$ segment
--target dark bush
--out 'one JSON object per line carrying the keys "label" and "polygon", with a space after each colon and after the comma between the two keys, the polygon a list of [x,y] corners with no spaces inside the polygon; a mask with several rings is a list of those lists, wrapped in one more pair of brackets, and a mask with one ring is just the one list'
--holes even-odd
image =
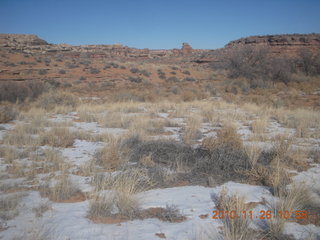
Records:
{"label": "dark bush", "polygon": [[40,75],[44,75],[47,74],[47,70],[45,69],[40,69],[39,71],[38,69],[38,74]]}
{"label": "dark bush", "polygon": [[301,72],[308,76],[317,75],[319,75],[320,73],[320,51],[315,54],[310,51],[309,49],[305,48],[301,48],[298,53],[297,63],[300,68]]}
{"label": "dark bush", "polygon": [[47,88],[45,84],[41,81],[25,81],[21,82],[9,81],[3,81],[5,82],[0,82],[0,101],[7,101],[11,102],[22,101],[26,100],[27,98],[31,100],[37,97],[42,93],[47,90]]}
{"label": "dark bush", "polygon": [[79,67],[78,66],[78,65],[73,63],[67,62],[66,61],[65,65],[67,68],[72,69]]}
{"label": "dark bush", "polygon": [[214,176],[219,181],[237,180],[243,178],[244,170],[248,169],[250,165],[250,161],[243,147],[242,141],[239,135],[237,134],[236,129],[230,126],[225,126],[219,130],[217,134],[217,138],[208,138],[203,141],[203,149],[209,151],[209,155],[207,155],[206,151],[202,152],[203,157],[198,160],[194,172],[197,173]]}
{"label": "dark bush", "polygon": [[87,66],[91,64],[91,61],[87,60],[82,60],[78,63],[84,65],[86,65]]}
{"label": "dark bush", "polygon": [[58,81],[53,79],[49,79],[44,81],[47,83],[48,83],[49,87],[52,88],[57,88],[62,84]]}
{"label": "dark bush", "polygon": [[[250,88],[269,87],[271,84],[265,84],[261,82],[280,82],[287,83],[294,80],[292,74],[299,71],[308,76],[316,75],[320,74],[320,53],[314,54],[309,49],[305,48],[300,49],[297,57],[294,62],[290,57],[276,57],[270,53],[270,49],[267,47],[240,46],[240,47],[229,49],[220,67],[227,69],[231,78],[245,78],[250,80]],[[262,81],[257,84],[255,83],[258,81]]]}
{"label": "dark bush", "polygon": [[7,105],[3,105],[1,106],[0,107],[0,124],[9,122],[15,119],[17,115],[17,113],[13,106]]}
{"label": "dark bush", "polygon": [[187,69],[186,71],[181,72],[186,75],[190,75],[190,73]]}
{"label": "dark bush", "polygon": [[198,161],[194,172],[215,176],[215,177],[224,181],[233,180],[237,180],[243,178],[241,171],[246,170],[249,165],[249,159],[246,153],[241,149],[235,148],[234,146],[227,144],[222,144],[217,146],[210,150],[210,157],[206,157],[199,160]]}
{"label": "dark bush", "polygon": [[174,82],[179,82],[179,79],[177,77],[173,76],[171,78],[170,76],[167,80],[167,81]]}
{"label": "dark bush", "polygon": [[232,78],[244,77],[250,79],[256,78],[260,78],[268,74],[266,67],[268,58],[269,48],[263,47],[240,46],[236,48],[230,49],[227,56],[225,60],[226,67],[229,71],[229,76]]}
{"label": "dark bush", "polygon": [[67,88],[72,87],[72,84],[70,83],[63,83],[62,87]]}
{"label": "dark bush", "polygon": [[211,96],[215,96],[214,97],[218,95],[218,92],[216,88],[213,84],[208,84],[205,86],[205,90],[209,92]]}
{"label": "dark bush", "polygon": [[109,63],[105,65],[103,69],[105,70],[111,68],[113,66]]}
{"label": "dark bush", "polygon": [[160,79],[166,79],[166,76],[164,72],[160,69],[158,69],[158,75]]}
{"label": "dark bush", "polygon": [[51,60],[47,58],[44,60],[44,61],[47,67],[48,66],[49,66],[51,62]]}
{"label": "dark bush", "polygon": [[181,89],[177,86],[173,86],[171,89],[171,91],[172,93],[177,95],[177,94],[181,93]]}
{"label": "dark bush", "polygon": [[143,78],[139,77],[135,77],[129,76],[128,79],[129,81],[137,83],[141,83],[143,80]]}
{"label": "dark bush", "polygon": [[132,73],[139,73],[141,71],[137,68],[131,68],[130,71]]}
{"label": "dark bush", "polygon": [[130,153],[129,160],[133,162],[139,162],[143,157],[151,155],[152,160],[156,163],[158,163],[170,165],[174,164],[179,160],[187,164],[191,164],[195,162],[195,155],[194,151],[191,146],[183,144],[171,140],[156,140],[154,141],[148,141],[134,144],[134,148],[131,149]]}
{"label": "dark bush", "polygon": [[92,74],[96,74],[100,73],[100,70],[96,68],[90,68],[90,73]]}
{"label": "dark bush", "polygon": [[141,74],[147,77],[148,77],[152,74],[146,70],[143,70],[139,72],[141,73]]}
{"label": "dark bush", "polygon": [[111,62],[110,65],[114,68],[119,68],[119,65],[117,63]]}
{"label": "dark bush", "polygon": [[61,69],[60,71],[59,69],[59,74],[65,74],[67,72],[63,69]]}
{"label": "dark bush", "polygon": [[185,81],[195,82],[198,81],[194,78],[190,77],[187,77],[182,80]]}

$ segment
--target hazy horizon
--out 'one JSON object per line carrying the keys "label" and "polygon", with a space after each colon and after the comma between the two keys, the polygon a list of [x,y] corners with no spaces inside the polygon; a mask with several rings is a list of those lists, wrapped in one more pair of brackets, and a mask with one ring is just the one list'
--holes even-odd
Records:
{"label": "hazy horizon", "polygon": [[66,2],[60,0],[56,1],[42,1],[38,0],[24,1],[13,1],[3,0],[0,4],[0,33],[35,34],[50,43],[58,44],[63,43],[75,45],[98,44],[112,44],[119,43],[134,48],[167,49],[180,48],[183,42],[188,42],[194,49],[212,49],[221,48],[230,41],[245,37],[259,35],[288,34],[298,33],[303,34],[320,32],[320,2],[312,0],[306,1],[271,1],[265,2],[251,1],[211,1],[207,0],[193,1],[188,0],[184,1],[149,1],[145,0],[131,1],[121,0],[116,2],[102,1],[73,0]]}

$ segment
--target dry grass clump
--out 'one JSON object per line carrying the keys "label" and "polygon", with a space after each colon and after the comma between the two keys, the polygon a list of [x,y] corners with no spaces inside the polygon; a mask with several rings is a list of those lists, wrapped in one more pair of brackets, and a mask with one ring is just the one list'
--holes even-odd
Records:
{"label": "dry grass clump", "polygon": [[98,117],[95,115],[91,113],[89,113],[85,111],[78,111],[79,121],[86,122],[96,122],[98,121]]}
{"label": "dry grass clump", "polygon": [[129,116],[119,112],[107,112],[107,113],[100,117],[98,120],[101,125],[108,128],[124,128],[126,129],[130,127],[132,122],[136,120],[134,119],[137,118],[138,119],[142,117],[136,116]]}
{"label": "dry grass clump", "polygon": [[276,157],[281,159],[285,158],[292,144],[293,138],[290,137],[286,135],[276,135],[272,140],[272,148],[271,150],[274,154],[274,158],[276,158]]}
{"label": "dry grass clump", "polygon": [[97,190],[102,189],[110,189],[111,191],[108,195],[97,192],[94,194],[94,198],[90,201],[89,212],[89,217],[106,217],[116,215],[120,215],[128,217],[132,219],[139,217],[140,211],[140,206],[141,202],[136,194],[149,188],[152,184],[146,172],[140,169],[135,168],[120,173],[114,176],[110,175],[95,183],[97,188]]}
{"label": "dry grass clump", "polygon": [[5,123],[7,123],[15,119],[17,115],[17,113],[16,111],[12,105],[4,105],[0,106],[0,124]]}
{"label": "dry grass clump", "polygon": [[102,193],[97,192],[97,193],[94,194],[92,200],[91,198],[89,207],[88,216],[91,217],[109,217],[113,215],[115,210],[114,209],[115,196],[111,193],[110,194]]}
{"label": "dry grass clump", "polygon": [[96,152],[95,157],[95,159],[96,163],[108,170],[112,170],[116,169],[120,167],[125,163],[122,152],[121,139],[119,138],[112,138],[114,139],[110,139],[106,146],[100,150]]}
{"label": "dry grass clump", "polygon": [[14,129],[15,131],[27,134],[34,135],[38,134],[40,130],[40,128],[34,124],[24,123],[19,123],[21,124],[17,124]]}
{"label": "dry grass clump", "polygon": [[29,111],[25,112],[20,112],[18,119],[31,125],[32,128],[35,128],[40,129],[46,127],[48,127],[53,124],[47,119],[47,113],[44,109],[36,108],[31,108]]}
{"label": "dry grass clump", "polygon": [[47,197],[53,201],[59,202],[67,200],[71,198],[75,193],[79,192],[79,191],[78,187],[74,184],[68,176],[69,175],[62,175],[52,187],[50,187],[46,185],[42,187],[42,193]]}
{"label": "dry grass clump", "polygon": [[266,232],[266,236],[272,239],[289,239],[283,233],[285,223],[289,220],[285,217],[284,213],[287,212],[294,215],[299,211],[305,211],[307,206],[309,205],[310,199],[310,195],[307,186],[303,185],[291,185],[290,188],[286,188],[279,192],[279,201],[275,202],[271,204],[269,202],[269,207],[271,208],[272,214],[277,217],[266,222],[267,229]]}
{"label": "dry grass clump", "polygon": [[186,125],[187,126],[183,128],[182,138],[185,143],[190,144],[195,140],[197,140],[201,138],[202,134],[200,130],[202,121],[202,118],[196,115],[193,115],[188,118]]}
{"label": "dry grass clump", "polygon": [[288,175],[284,169],[292,166],[293,158],[290,158],[289,150],[292,142],[292,139],[285,135],[278,135],[271,140],[272,148],[266,151],[262,151],[253,146],[249,146],[245,148],[248,155],[250,159],[251,169],[247,171],[248,176],[254,182],[269,186],[272,186],[275,191],[280,187],[282,187],[283,183],[290,183]]}
{"label": "dry grass clump", "polygon": [[8,145],[23,146],[35,146],[39,144],[39,140],[35,136],[31,136],[31,135],[17,129],[18,130],[13,129],[6,134],[3,139],[3,143]]}
{"label": "dry grass clump", "polygon": [[13,148],[8,146],[4,147],[5,146],[1,146],[0,149],[0,157],[4,159],[6,164],[12,164],[13,160],[19,159],[22,158],[26,158],[28,156],[28,152],[19,150],[13,147]]}
{"label": "dry grass clump", "polygon": [[65,160],[62,155],[61,152],[51,149],[45,149],[43,153],[43,160],[45,164],[45,170],[52,171],[64,171],[69,168],[69,164],[66,163]]}
{"label": "dry grass clump", "polygon": [[266,129],[267,128],[269,123],[269,119],[265,117],[261,118],[260,118],[253,121],[251,125],[251,128],[254,135],[254,138],[258,140],[263,140],[265,139],[265,135]]}
{"label": "dry grass clump", "polygon": [[67,147],[71,147],[73,144],[75,139],[75,135],[71,132],[70,132],[68,128],[60,127],[62,128],[56,127],[55,127],[40,135],[40,140],[42,145],[48,145],[54,147],[62,147],[66,148]]}
{"label": "dry grass clump", "polygon": [[48,201],[43,201],[45,202],[41,202],[39,206],[35,208],[32,209],[32,210],[38,218],[42,217],[45,212],[49,210],[51,206],[50,205]]}
{"label": "dry grass clump", "polygon": [[[240,240],[255,239],[259,239],[259,234],[255,231],[249,227],[249,220],[241,216],[239,219],[238,217],[234,218],[226,217],[222,218],[223,226],[222,232],[223,232],[224,239],[231,240]],[[243,213],[241,212],[245,211],[249,209],[245,203],[245,199],[236,195],[229,196],[226,190],[222,190],[218,198],[215,199],[217,208],[221,211],[230,213],[234,210],[237,215]]]}
{"label": "dry grass clump", "polygon": [[0,199],[0,218],[5,221],[12,219],[19,214],[17,207],[21,200],[25,195],[23,194],[15,194],[7,196],[2,196]]}
{"label": "dry grass clump", "polygon": [[249,144],[244,147],[244,149],[249,158],[250,164],[252,169],[253,168],[255,167],[262,152],[262,148],[261,148],[256,144]]}
{"label": "dry grass clump", "polygon": [[236,127],[232,125],[226,125],[217,131],[217,138],[211,137],[207,138],[203,140],[203,147],[209,149],[213,149],[219,146],[220,145],[228,145],[239,149],[243,148],[243,142],[240,136],[237,132]]}
{"label": "dry grass clump", "polygon": [[274,109],[272,113],[278,121],[287,127],[296,129],[296,136],[299,137],[311,137],[309,136],[318,137],[320,132],[316,130],[320,128],[320,116],[319,112],[313,110],[301,109],[290,110],[284,109]]}
{"label": "dry grass clump", "polygon": [[171,121],[167,119],[162,119],[156,118],[154,119],[149,116],[145,116],[143,117],[137,118],[133,118],[131,124],[129,128],[129,131],[134,132],[134,133],[147,136],[152,135],[159,135],[163,133],[164,133],[164,127],[175,127],[179,126],[176,123]]}
{"label": "dry grass clump", "polygon": [[37,99],[36,104],[37,107],[42,108],[46,110],[52,110],[56,107],[62,106],[74,108],[79,104],[79,98],[75,96],[70,93],[58,91],[51,91],[43,94]]}

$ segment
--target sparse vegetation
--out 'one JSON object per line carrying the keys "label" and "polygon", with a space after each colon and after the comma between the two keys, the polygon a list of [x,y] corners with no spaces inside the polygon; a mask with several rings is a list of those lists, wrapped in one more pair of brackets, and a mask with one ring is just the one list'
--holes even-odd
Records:
{"label": "sparse vegetation", "polygon": [[42,108],[46,110],[53,110],[55,107],[60,106],[69,106],[73,108],[77,106],[79,102],[78,98],[75,96],[69,93],[56,91],[51,91],[42,95],[37,99],[36,106]]}
{"label": "sparse vegetation", "polygon": [[[288,220],[279,217],[280,213],[307,210],[318,212],[320,191],[318,184],[318,170],[316,164],[320,162],[318,143],[320,132],[319,98],[320,94],[319,75],[319,54],[305,48],[289,58],[263,47],[253,47],[250,42],[242,47],[229,47],[215,51],[197,50],[184,54],[186,49],[169,51],[155,50],[143,50],[143,54],[136,57],[137,48],[132,51],[126,47],[103,45],[97,52],[94,45],[73,47],[71,52],[58,50],[70,47],[62,44],[55,54],[55,47],[49,56],[41,47],[41,52],[24,56],[29,49],[14,50],[0,49],[1,79],[0,84],[0,167],[0,238],[15,230],[21,234],[20,218],[38,224],[48,217],[62,229],[62,224],[84,216],[84,210],[92,223],[113,224],[103,229],[118,229],[116,238],[126,238],[125,228],[130,225],[135,226],[137,221],[122,224],[123,221],[137,220],[154,224],[155,220],[161,231],[164,226],[178,228],[209,220],[213,209],[207,207],[209,203],[219,211],[235,212],[269,210],[275,217],[273,221],[256,219],[223,217],[211,224],[208,230],[217,231],[210,239],[289,239],[284,230]],[[308,219],[289,219],[296,224],[318,224],[318,217],[313,215]],[[148,232],[149,236],[172,238],[172,231],[160,233]],[[189,229],[179,237],[188,239]],[[88,238],[92,238],[90,222],[88,226]],[[222,190],[225,186],[230,188],[230,194]],[[28,192],[28,197],[22,198],[21,192]],[[29,230],[21,239],[32,235]],[[77,201],[85,201],[75,207]],[[60,237],[47,235],[49,239]],[[29,80],[38,77],[39,81]]]}
{"label": "sparse vegetation", "polygon": [[75,193],[79,192],[79,190],[75,183],[71,181],[71,179],[66,175],[62,175],[53,186],[50,186],[46,185],[42,187],[42,193],[47,197],[53,201],[61,202],[70,199]]}
{"label": "sparse vegetation", "polygon": [[73,134],[66,128],[53,128],[48,131],[43,133],[40,135],[41,143],[41,144],[56,147],[62,147],[67,148],[65,147],[70,147],[73,145],[75,138],[74,134]]}
{"label": "sparse vegetation", "polygon": [[0,101],[5,102],[3,101],[13,102],[11,103],[21,102],[27,100],[27,99],[32,100],[36,98],[41,94],[47,90],[46,86],[43,82],[34,80],[32,81],[17,82],[13,81],[0,81]]}

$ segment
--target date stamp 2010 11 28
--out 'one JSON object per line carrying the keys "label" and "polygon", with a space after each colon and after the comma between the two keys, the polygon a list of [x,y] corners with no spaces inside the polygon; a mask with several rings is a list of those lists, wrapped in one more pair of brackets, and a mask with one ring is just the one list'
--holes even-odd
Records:
{"label": "date stamp 2010 11 28", "polygon": [[234,219],[238,218],[251,219],[281,219],[308,219],[308,212],[304,210],[300,211],[296,211],[292,212],[288,211],[279,211],[276,213],[270,210],[266,211],[267,210],[261,210],[260,212],[256,213],[252,211],[244,211],[240,212],[234,211],[220,211],[216,210],[212,212],[213,214],[212,219],[222,219],[227,218]]}

